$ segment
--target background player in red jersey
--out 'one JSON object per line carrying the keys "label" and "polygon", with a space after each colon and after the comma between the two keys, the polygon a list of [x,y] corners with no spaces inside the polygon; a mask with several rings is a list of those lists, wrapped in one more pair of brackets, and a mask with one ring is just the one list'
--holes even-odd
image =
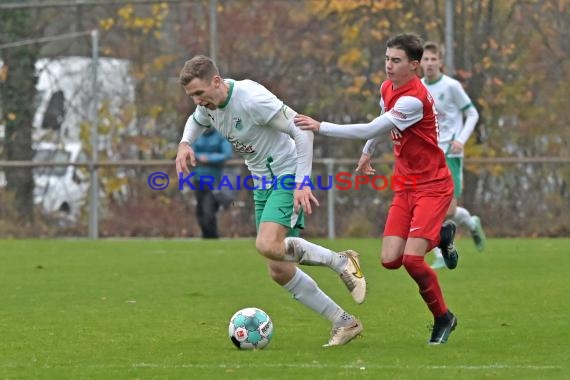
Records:
{"label": "background player in red jersey", "polygon": [[[382,245],[381,258],[382,265],[388,269],[397,269],[403,266],[419,287],[420,294],[434,317],[434,325],[429,344],[444,344],[458,323],[456,317],[446,306],[436,273],[424,260],[424,255],[438,245],[447,259],[457,261],[457,252],[453,244],[455,233],[455,224],[450,221],[443,222],[453,197],[453,182],[442,151],[438,148],[438,128],[433,99],[416,74],[423,52],[423,41],[416,34],[401,34],[388,39],[385,59],[387,79],[381,86],[381,106],[384,113],[369,123],[341,125],[317,121],[305,115],[297,115],[294,123],[302,129],[337,137],[371,139],[367,142],[363,151],[370,156],[376,138],[392,137],[395,159],[394,174],[411,180],[405,186],[396,190],[387,218]],[[374,170],[361,159],[358,169],[367,174]]]}

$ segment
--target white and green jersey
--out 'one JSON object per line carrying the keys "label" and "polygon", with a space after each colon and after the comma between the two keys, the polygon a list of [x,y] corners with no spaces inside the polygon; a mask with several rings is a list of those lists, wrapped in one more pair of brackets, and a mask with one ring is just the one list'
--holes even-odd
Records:
{"label": "white and green jersey", "polygon": [[[447,156],[463,157],[463,152],[453,155],[450,151],[450,143],[455,140],[465,144],[472,132],[478,119],[478,114],[469,97],[460,83],[456,80],[446,75],[442,74],[440,78],[433,82],[428,82],[426,78],[422,78],[422,82],[427,88],[434,100],[439,127],[439,146]],[[464,124],[464,116],[468,116],[467,117]]]}
{"label": "white and green jersey", "polygon": [[262,186],[262,177],[267,182],[276,177],[287,174],[295,175],[297,167],[297,154],[295,142],[287,133],[268,125],[270,120],[279,112],[285,112],[285,104],[262,85],[256,82],[249,80],[236,81],[232,80],[226,80],[229,86],[229,93],[226,101],[214,111],[198,105],[191,118],[202,127],[213,127],[229,140],[235,151],[243,157],[248,168],[254,177],[255,186]]}

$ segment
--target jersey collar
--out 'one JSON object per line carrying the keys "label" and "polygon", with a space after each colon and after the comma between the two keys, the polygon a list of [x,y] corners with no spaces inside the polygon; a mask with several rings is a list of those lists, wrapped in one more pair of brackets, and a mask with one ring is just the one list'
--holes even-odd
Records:
{"label": "jersey collar", "polygon": [[424,77],[424,82],[429,85],[432,85],[442,80],[444,76],[444,74],[441,74],[438,78],[432,81],[430,81],[426,78],[428,77]]}
{"label": "jersey collar", "polygon": [[229,86],[227,98],[225,100],[222,104],[218,106],[218,108],[223,109],[229,102],[233,92],[234,86],[234,82],[233,80],[229,80],[228,83]]}

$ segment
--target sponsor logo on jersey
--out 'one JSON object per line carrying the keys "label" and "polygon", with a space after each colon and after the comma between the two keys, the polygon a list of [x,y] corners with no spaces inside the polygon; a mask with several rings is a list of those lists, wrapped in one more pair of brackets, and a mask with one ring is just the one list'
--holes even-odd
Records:
{"label": "sponsor logo on jersey", "polygon": [[236,152],[241,154],[248,153],[254,153],[255,151],[254,147],[251,145],[247,145],[240,142],[236,137],[232,136],[227,136],[228,141],[233,145],[234,149]]}
{"label": "sponsor logo on jersey", "polygon": [[401,112],[394,109],[393,109],[389,111],[393,116],[402,119],[407,119],[407,115]]}

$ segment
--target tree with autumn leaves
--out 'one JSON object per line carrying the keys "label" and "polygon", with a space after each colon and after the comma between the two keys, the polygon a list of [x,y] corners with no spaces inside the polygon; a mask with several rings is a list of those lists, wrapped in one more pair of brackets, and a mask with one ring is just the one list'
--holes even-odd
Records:
{"label": "tree with autumn leaves", "polygon": [[[416,32],[427,40],[444,42],[445,16],[445,0],[422,1],[412,0],[325,0],[319,1],[217,0],[218,62],[224,76],[238,79],[251,78],[264,84],[298,111],[331,121],[348,122],[367,121],[379,114],[378,89],[384,78],[384,55],[386,39],[399,32]],[[513,0],[497,1],[464,0],[454,2],[454,75],[462,83],[480,111],[481,119],[467,148],[467,157],[540,156],[568,157],[570,153],[570,131],[567,127],[566,102],[570,95],[566,82],[570,79],[568,56],[570,49],[570,0]],[[196,54],[209,54],[209,0],[183,2],[159,2],[148,4],[83,5],[82,24],[87,28],[101,29],[101,55],[130,59],[137,83],[135,111],[139,136],[132,136],[129,142],[137,146],[143,158],[171,158],[185,119],[194,108],[177,83],[178,72],[184,61]],[[569,168],[536,167],[535,173],[517,172],[503,185],[514,190],[525,185],[520,178],[534,175],[536,182],[531,187],[540,186],[539,177],[552,179],[560,198],[568,197]],[[329,145],[320,135],[315,143],[315,157],[358,157],[362,143],[349,141]],[[466,180],[474,185],[466,188],[494,186],[494,175],[513,169],[499,164],[484,168],[470,164]],[[62,12],[41,21],[66,25],[65,17],[71,17]],[[476,196],[467,191],[465,197],[475,202]],[[10,36],[2,35],[2,42],[11,42]]]}

